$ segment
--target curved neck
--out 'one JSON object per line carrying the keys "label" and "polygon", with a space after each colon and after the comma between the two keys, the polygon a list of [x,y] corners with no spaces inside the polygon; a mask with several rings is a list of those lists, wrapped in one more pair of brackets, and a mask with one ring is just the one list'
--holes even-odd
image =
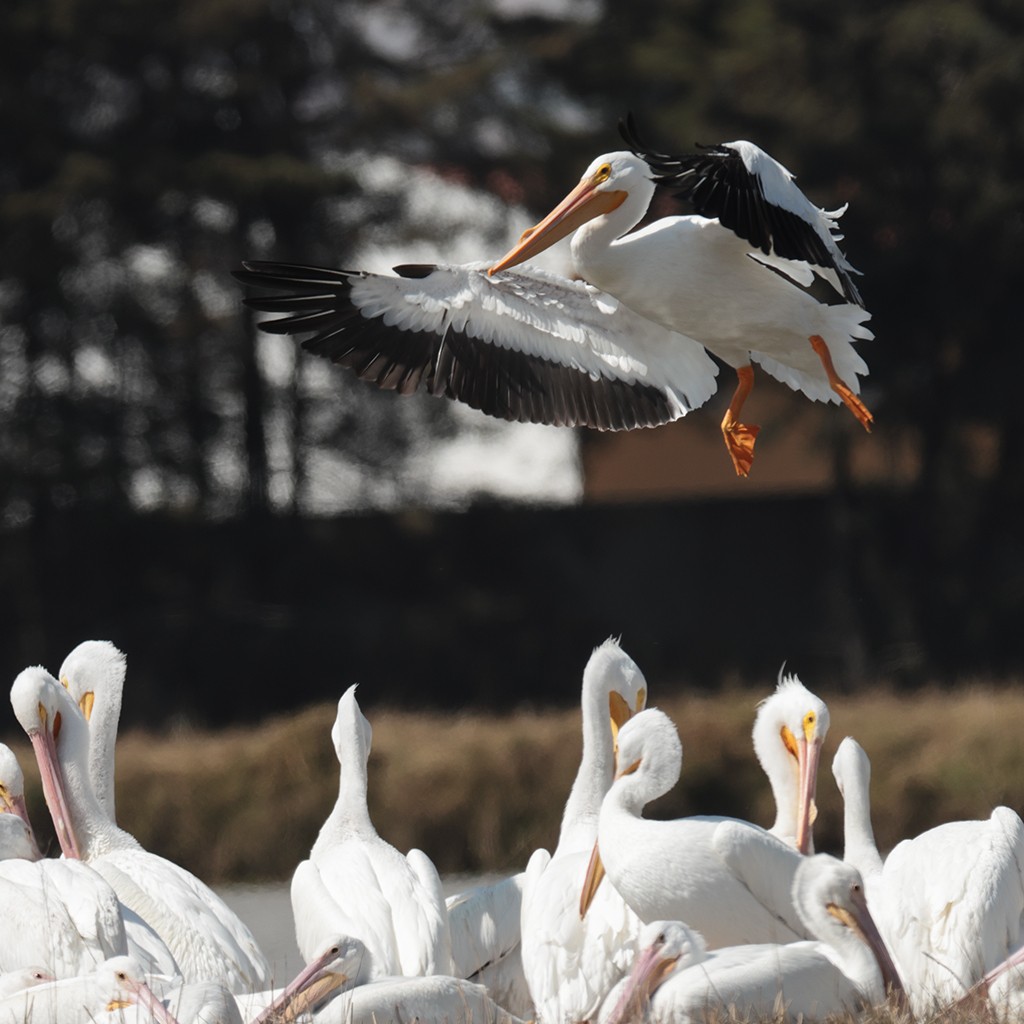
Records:
{"label": "curved neck", "polygon": [[578,847],[589,851],[596,839],[598,822],[602,802],[612,783],[614,772],[614,757],[613,740],[608,707],[608,687],[585,687],[581,704],[583,742],[580,764],[569,796],[564,809],[556,853]]}
{"label": "curved neck", "polygon": [[881,871],[883,862],[878,851],[871,822],[869,789],[870,781],[869,771],[856,770],[845,772],[842,782],[842,790],[844,806],[844,850],[843,859],[858,869],[865,880]]}
{"label": "curved neck", "polygon": [[620,206],[608,213],[599,216],[581,226],[572,237],[570,248],[575,268],[584,278],[599,287],[606,287],[600,282],[606,278],[617,264],[614,243],[638,224],[646,212],[655,189],[653,182],[647,181],[649,187],[634,187]]}
{"label": "curved neck", "polygon": [[63,725],[57,745],[71,820],[71,825],[80,848],[82,859],[88,861],[114,849],[137,849],[142,847],[133,836],[118,827],[104,812],[93,789],[89,768],[89,747],[88,726],[75,707],[66,709],[62,715]]}
{"label": "curved neck", "polygon": [[780,839],[791,842],[795,841],[798,823],[799,781],[796,760],[786,751],[780,737],[781,724],[762,716],[757,719],[753,733],[753,743],[756,756],[769,782],[776,808],[776,814],[774,824],[769,831]]}

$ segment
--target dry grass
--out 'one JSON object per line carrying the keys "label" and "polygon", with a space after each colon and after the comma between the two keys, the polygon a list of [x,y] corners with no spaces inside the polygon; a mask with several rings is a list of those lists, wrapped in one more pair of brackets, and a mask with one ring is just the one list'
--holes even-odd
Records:
{"label": "dry grass", "polygon": [[[118,747],[118,813],[120,821],[149,848],[171,857],[211,882],[286,878],[306,854],[337,792],[338,769],[329,735],[336,707],[323,705],[249,729],[157,735],[135,731],[123,736]],[[552,845],[580,752],[579,715],[574,711],[526,712],[513,715],[414,715],[396,711],[370,710],[374,730],[370,795],[371,813],[380,833],[402,850],[418,845],[447,873],[521,869],[533,848]],[[844,735],[855,735],[871,756],[873,815],[880,849],[945,820],[986,816],[1000,802],[1019,809],[1024,801],[1024,750],[1017,725],[1024,720],[1024,693],[981,686],[901,697],[880,690],[849,697],[820,694],[829,702],[832,720],[819,786],[818,849],[841,850],[841,802],[827,765]],[[675,696],[658,702],[676,722],[684,743],[683,779],[673,792],[648,811],[654,816],[725,812],[769,825],[773,814],[769,790],[751,752],[750,731],[759,694],[741,690],[714,696]],[[15,746],[27,776],[30,810],[44,836],[45,814],[29,747],[23,741]]]}

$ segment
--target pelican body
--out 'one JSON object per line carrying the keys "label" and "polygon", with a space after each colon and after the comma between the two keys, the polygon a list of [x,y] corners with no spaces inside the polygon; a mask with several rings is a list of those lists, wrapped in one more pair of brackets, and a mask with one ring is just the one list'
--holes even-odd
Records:
{"label": "pelican body", "polygon": [[[361,378],[405,394],[421,387],[507,419],[611,429],[659,425],[697,408],[715,391],[717,370],[707,351],[735,369],[738,381],[721,429],[737,475],[749,474],[758,427],[740,422],[740,413],[753,385],[752,363],[814,400],[844,402],[867,430],[874,419],[858,395],[866,366],[853,344],[872,337],[851,265],[838,247],[840,210],[828,212],[813,205],[796,186],[789,171],[753,144],[742,140],[708,148],[693,156],[667,156],[642,145],[630,120],[621,129],[630,148],[595,158],[571,193],[497,263],[457,265],[410,265],[395,267],[396,277],[273,262],[246,261],[235,276],[247,285],[282,290],[276,295],[246,299],[252,309],[285,315],[260,325],[274,334],[312,334],[303,347],[354,369]],[[577,281],[518,266],[574,231],[570,252]],[[659,184],[675,189],[697,212],[663,219],[636,230]]]}
{"label": "pelican body", "polygon": [[628,982],[615,995],[612,1011],[604,1017],[603,1024],[623,1024],[638,1017],[644,1021],[676,1023],[717,1020],[734,1015],[743,1020],[799,1021],[854,1014],[884,1003],[889,993],[902,994],[901,981],[868,911],[859,874],[852,867],[824,854],[803,859],[794,878],[793,899],[806,928],[816,939],[783,945],[758,944],[703,951],[699,937],[679,922],[656,921],[647,926],[641,936],[642,948]]}
{"label": "pelican body", "polygon": [[311,849],[309,859],[299,864],[293,875],[291,893],[298,947],[307,961],[313,958],[331,936],[339,932],[363,941],[367,952],[365,981],[384,976],[450,974],[452,969],[450,928],[441,883],[435,866],[422,851],[412,850],[405,857],[376,833],[367,808],[367,765],[372,739],[371,726],[359,709],[353,684],[340,699],[332,736],[340,768],[338,798]]}
{"label": "pelican body", "polygon": [[756,825],[735,819],[701,816],[663,821],[642,818],[643,806],[667,792],[679,780],[683,748],[671,719],[654,707],[635,715],[619,732],[618,773],[601,806],[596,853],[584,887],[581,913],[586,913],[593,880],[603,868],[614,887],[643,922],[666,919],[682,920],[701,933],[709,948],[757,942],[789,942],[808,937],[791,898],[792,880],[803,857],[796,850]]}

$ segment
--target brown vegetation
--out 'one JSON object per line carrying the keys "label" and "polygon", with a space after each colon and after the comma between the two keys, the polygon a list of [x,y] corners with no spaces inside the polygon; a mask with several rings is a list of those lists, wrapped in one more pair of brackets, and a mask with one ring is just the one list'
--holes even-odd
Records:
{"label": "brown vegetation", "polygon": [[[338,768],[330,738],[335,708],[327,703],[258,726],[213,732],[126,733],[117,746],[118,817],[146,846],[185,865],[209,882],[285,879],[308,851],[338,791]],[[579,714],[574,711],[524,711],[511,715],[415,713],[371,709],[374,733],[370,769],[370,811],[380,834],[404,851],[415,845],[429,853],[443,873],[521,869],[535,847],[552,846],[580,752]],[[882,690],[842,697],[825,694],[833,718],[819,780],[816,840],[819,850],[842,851],[842,803],[829,772],[830,757],[844,735],[856,736],[871,757],[873,818],[881,850],[944,820],[983,817],[1000,802],[1019,809],[1024,805],[1024,749],[1018,737],[1018,723],[1024,720],[1024,693],[1007,688],[968,686],[901,697]],[[754,758],[749,737],[757,702],[763,694],[740,690],[713,696],[671,696],[657,702],[676,721],[685,747],[681,784],[647,812],[654,817],[719,812],[771,824],[771,794]],[[37,829],[46,836],[46,818],[30,748],[22,742],[14,744],[26,773],[29,804]]]}

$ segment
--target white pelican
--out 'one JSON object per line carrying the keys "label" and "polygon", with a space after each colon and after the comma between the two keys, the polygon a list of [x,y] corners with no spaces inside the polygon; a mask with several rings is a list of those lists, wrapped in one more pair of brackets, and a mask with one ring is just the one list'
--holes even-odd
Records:
{"label": "white pelican", "polygon": [[752,735],[756,755],[769,780],[776,803],[776,820],[769,832],[792,845],[801,853],[813,852],[813,823],[816,815],[815,796],[821,749],[829,727],[829,713],[825,703],[809,691],[794,674],[783,676],[780,670],[776,692],[759,704]]}
{"label": "white pelican", "polygon": [[604,1024],[623,1024],[635,1014],[647,1022],[682,1022],[735,1017],[741,1020],[797,1021],[853,1014],[885,1003],[889,992],[902,996],[900,979],[865,903],[860,876],[853,867],[824,854],[803,858],[794,879],[793,899],[808,931],[816,937],[816,941],[735,946],[703,954],[699,938],[679,922],[656,921],[647,926],[640,941],[645,947]]}
{"label": "white pelican", "polygon": [[378,835],[370,819],[367,803],[367,766],[372,736],[371,726],[359,709],[353,684],[341,698],[331,734],[340,766],[339,795],[311,850],[309,859],[300,863],[293,874],[291,893],[298,948],[308,962],[338,932],[361,940],[366,945],[370,978],[386,975],[451,974],[451,946],[448,916],[437,870],[425,853],[414,849],[405,857]]}
{"label": "white pelican", "polygon": [[593,651],[584,669],[581,699],[583,744],[580,764],[563,814],[557,847],[550,857],[545,849],[534,852],[527,867],[522,913],[522,953],[524,970],[540,1024],[569,1024],[592,1019],[607,991],[628,971],[641,923],[611,884],[598,887],[584,918],[579,912],[584,883],[597,836],[601,803],[612,782],[615,769],[615,738],[620,727],[646,704],[647,685],[641,670],[613,638]]}
{"label": "white pelican", "polygon": [[[484,986],[447,975],[383,977],[368,980],[369,954],[358,939],[335,936],[294,985],[301,988],[296,1005],[301,1007],[303,1001],[314,1013],[312,1019],[316,1024],[376,1024],[410,1022],[421,1024],[520,1024],[520,1019],[495,1002]],[[271,1023],[265,1015],[253,1024]],[[341,951],[332,964],[331,949]]]}
{"label": "white pelican", "polygon": [[523,970],[520,921],[525,873],[520,872],[492,884],[474,887],[446,899],[450,928],[453,976],[484,985],[493,1000],[518,1017],[534,1018],[534,1006]]}
{"label": "white pelican", "polygon": [[38,847],[27,811],[24,795],[24,775],[16,756],[7,745],[0,743],[0,860],[15,857],[36,861],[40,859],[42,855]]}
{"label": "white pelican", "polygon": [[935,827],[914,838],[901,841],[878,868],[871,830],[868,800],[869,762],[854,740],[847,738],[837,754],[834,769],[844,797],[846,826],[855,830],[847,842],[851,857],[869,867],[865,880],[871,910],[902,974],[915,1014],[927,1014],[956,1001],[1024,942],[1024,823],[1013,809],[997,806],[986,820],[949,822]]}
{"label": "white pelican", "polygon": [[127,1019],[164,1024],[178,1024],[150,988],[140,967],[131,957],[119,956],[107,960],[92,972],[77,977],[37,984],[0,999],[0,1024],[94,1024],[98,1021],[115,1019],[107,1015],[118,1009],[134,1008],[137,1014]]}
{"label": "white pelican", "polygon": [[90,783],[88,768],[88,727],[77,704],[44,668],[23,669],[12,686],[11,704],[36,753],[47,801],[65,857],[83,859],[111,885],[122,905],[141,919],[140,928],[154,931],[171,955],[167,958],[187,980],[221,980],[234,991],[251,991],[268,987],[271,969],[248,928],[208,887],[185,869],[142,848],[132,836],[112,823],[101,810]]}
{"label": "white pelican", "polygon": [[659,709],[647,709],[626,722],[618,734],[618,773],[601,806],[597,845],[584,888],[581,913],[587,912],[587,900],[603,864],[610,881],[643,922],[666,919],[684,920],[703,935],[709,948],[758,942],[791,942],[807,936],[791,899],[792,880],[803,855],[756,825],[719,817],[690,817],[667,821],[643,819],[643,806],[670,790],[680,776],[683,749],[672,721]]}
{"label": "white pelican", "polygon": [[115,822],[115,748],[126,669],[126,656],[110,642],[89,640],[79,644],[66,657],[58,673],[58,679],[79,706],[88,724],[89,748],[88,764],[91,786],[102,811],[111,822]]}
{"label": "white pelican", "polygon": [[31,966],[10,971],[6,971],[0,974],[0,999],[16,994],[36,985],[57,980],[43,968],[38,966]]}
{"label": "white pelican", "polygon": [[[648,150],[638,141],[631,122],[621,129],[632,151],[605,153],[590,164],[577,187],[497,264],[399,266],[391,276],[276,263],[246,262],[235,276],[245,284],[284,290],[274,296],[246,300],[253,309],[287,315],[260,325],[273,333],[313,333],[302,347],[354,369],[362,379],[407,394],[421,386],[505,419],[617,429],[656,425],[675,419],[703,403],[714,392],[716,370],[704,347],[736,370],[738,383],[721,428],[737,474],[748,475],[758,428],[740,422],[741,409],[753,385],[752,362],[813,400],[843,401],[868,430],[873,417],[857,395],[866,366],[852,344],[871,337],[851,266],[837,245],[839,211],[825,212],[808,201],[784,167],[748,141],[709,147],[694,156],[673,157]],[[509,270],[573,231],[571,258],[580,283],[536,271]],[[696,215],[665,218],[635,232],[659,184],[673,188],[694,206]]]}

